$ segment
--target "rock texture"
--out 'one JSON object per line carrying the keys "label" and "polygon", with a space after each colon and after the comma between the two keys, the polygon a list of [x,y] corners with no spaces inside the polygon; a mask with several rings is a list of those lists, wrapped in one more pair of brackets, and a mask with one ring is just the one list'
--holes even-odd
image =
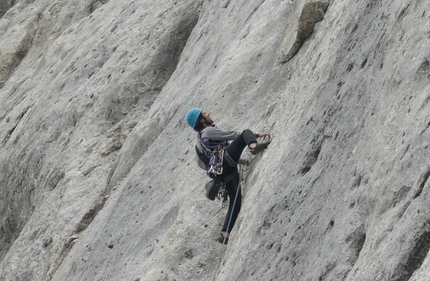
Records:
{"label": "rock texture", "polygon": [[[282,53],[280,60],[283,63],[287,62],[293,58],[303,44],[304,40],[310,36],[314,30],[315,24],[316,23],[322,20],[329,4],[329,2],[316,1],[318,2],[306,2],[299,17],[298,21],[296,38],[292,45],[287,54]],[[291,45],[291,32],[287,32],[287,35],[285,39],[284,45]]]}
{"label": "rock texture", "polygon": [[[429,148],[430,140],[430,8],[428,1],[397,0],[331,1],[307,2],[303,0],[175,1],[108,1],[23,0],[3,1],[0,5],[0,252],[0,280],[341,280],[430,280],[430,264],[430,180]],[[231,130],[271,131],[274,140],[269,149],[243,169],[243,203],[240,215],[227,247],[216,242],[226,210],[205,198],[203,187],[207,178],[194,162],[194,133],[183,121],[188,108],[196,106],[209,110],[219,126]],[[320,17],[307,21],[305,36],[297,24],[305,21],[304,10],[320,6]],[[299,37],[301,48],[287,60],[285,56]]]}

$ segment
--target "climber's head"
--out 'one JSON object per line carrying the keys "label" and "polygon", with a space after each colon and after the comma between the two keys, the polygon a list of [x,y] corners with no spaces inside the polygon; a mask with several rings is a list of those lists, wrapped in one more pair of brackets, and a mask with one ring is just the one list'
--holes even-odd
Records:
{"label": "climber's head", "polygon": [[211,118],[209,113],[203,112],[203,110],[199,108],[193,108],[187,112],[186,117],[186,121],[188,125],[192,128],[197,131],[201,131],[204,128],[208,126],[213,124],[213,120]]}

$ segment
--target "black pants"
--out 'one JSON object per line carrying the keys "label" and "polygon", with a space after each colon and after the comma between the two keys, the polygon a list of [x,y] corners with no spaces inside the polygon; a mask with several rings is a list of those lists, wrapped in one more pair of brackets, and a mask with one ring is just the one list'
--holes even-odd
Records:
{"label": "black pants", "polygon": [[[223,172],[221,176],[224,180],[228,177],[231,178],[226,184],[226,190],[228,194],[229,198],[229,206],[227,214],[222,231],[226,231],[230,233],[235,223],[241,207],[241,201],[240,178],[238,173],[237,164],[233,167],[229,165],[224,156],[223,165]],[[243,151],[249,144],[253,143],[257,143],[254,133],[250,130],[245,130],[235,139],[232,142],[226,150],[232,159],[237,163]],[[235,175],[232,177],[233,173]]]}

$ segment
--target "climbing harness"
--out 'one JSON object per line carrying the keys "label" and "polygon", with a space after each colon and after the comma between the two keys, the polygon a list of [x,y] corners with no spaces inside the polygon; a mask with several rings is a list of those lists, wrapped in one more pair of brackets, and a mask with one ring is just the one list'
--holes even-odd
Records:
{"label": "climbing harness", "polygon": [[225,148],[227,148],[229,144],[228,141],[204,141],[200,134],[197,135],[198,140],[202,147],[204,151],[205,156],[208,160],[203,162],[207,163],[206,165],[206,172],[209,177],[213,178],[217,176],[222,174],[223,170],[223,163]]}

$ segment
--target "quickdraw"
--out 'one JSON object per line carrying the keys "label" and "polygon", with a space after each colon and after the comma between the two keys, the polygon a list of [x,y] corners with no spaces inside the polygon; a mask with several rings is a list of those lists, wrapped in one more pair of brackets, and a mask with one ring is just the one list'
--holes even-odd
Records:
{"label": "quickdraw", "polygon": [[220,149],[219,151],[211,155],[209,163],[207,172],[209,176],[214,175],[221,175],[223,171],[223,165],[224,149]]}
{"label": "quickdraw", "polygon": [[226,186],[224,182],[223,182],[221,187],[218,192],[217,197],[218,200],[222,200],[222,208],[223,208],[227,207],[228,203],[228,195],[226,190]]}
{"label": "quickdraw", "polygon": [[205,153],[209,159],[209,162],[206,167],[206,172],[209,177],[213,178],[217,176],[222,174],[223,170],[223,165],[224,149],[230,144],[226,141],[204,141],[198,133],[198,139],[201,145],[205,151]]}

